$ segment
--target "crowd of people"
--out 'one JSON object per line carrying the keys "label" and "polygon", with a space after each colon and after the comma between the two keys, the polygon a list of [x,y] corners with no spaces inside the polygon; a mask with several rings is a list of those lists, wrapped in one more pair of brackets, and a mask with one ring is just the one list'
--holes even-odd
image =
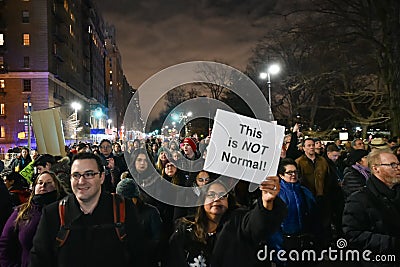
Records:
{"label": "crowd of people", "polygon": [[[160,138],[137,139],[123,143],[103,139],[99,144],[81,143],[66,148],[66,157],[47,154],[31,154],[27,148],[22,148],[17,157],[3,166],[0,198],[0,267],[11,266],[193,266],[316,266],[330,260],[319,262],[313,260],[284,260],[275,254],[266,260],[260,260],[257,253],[267,246],[270,251],[312,249],[318,252],[336,245],[335,241],[342,237],[349,242],[349,247],[361,250],[369,249],[375,254],[399,256],[400,246],[400,150],[397,138],[376,138],[367,143],[358,138],[343,145],[339,139],[324,143],[318,137],[303,137],[296,124],[285,137],[276,176],[266,177],[255,192],[247,192],[248,183],[203,170],[209,137],[199,140],[189,137],[180,139]],[[159,200],[164,193],[158,181],[165,181],[176,187],[189,188],[198,205],[194,207],[178,207]],[[397,262],[388,262],[384,265],[359,260],[351,265],[366,264],[372,266],[399,266]]]}

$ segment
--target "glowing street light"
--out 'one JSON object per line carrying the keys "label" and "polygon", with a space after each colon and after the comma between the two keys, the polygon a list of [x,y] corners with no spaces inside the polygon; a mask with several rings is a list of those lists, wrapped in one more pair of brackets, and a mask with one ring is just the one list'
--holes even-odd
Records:
{"label": "glowing street light", "polygon": [[260,78],[263,79],[267,79],[268,91],[268,101],[270,106],[269,115],[270,120],[272,120],[272,114],[271,95],[271,75],[274,75],[280,72],[280,66],[277,64],[274,64],[270,65],[267,71],[268,72],[261,72],[260,74]]}
{"label": "glowing street light", "polygon": [[82,105],[78,102],[73,102],[72,101],[71,106],[74,110],[75,122],[75,127],[74,131],[76,143],[77,145],[78,141],[77,130],[79,122],[78,119],[78,109],[79,111],[82,107]]}
{"label": "glowing street light", "polygon": [[[189,117],[193,116],[193,113],[190,111],[185,114],[183,113],[177,114],[175,113],[171,115],[173,120],[178,121],[180,124],[183,119],[183,121],[185,125],[185,137],[186,137],[188,133],[188,129],[187,122]],[[174,122],[173,125],[175,126]]]}

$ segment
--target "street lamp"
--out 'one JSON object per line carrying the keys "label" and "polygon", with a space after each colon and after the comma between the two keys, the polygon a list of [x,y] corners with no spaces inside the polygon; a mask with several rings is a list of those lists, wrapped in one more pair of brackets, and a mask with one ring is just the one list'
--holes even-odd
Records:
{"label": "street lamp", "polygon": [[[180,123],[181,123],[182,119],[185,125],[185,137],[187,136],[188,132],[187,119],[193,115],[194,114],[190,111],[185,114],[184,113],[176,114],[177,113],[172,114],[173,121],[174,120],[179,122]],[[174,123],[173,125],[175,125]]]}
{"label": "street lamp", "polygon": [[280,69],[280,66],[276,64],[271,64],[273,65],[270,65],[267,71],[268,72],[261,72],[260,74],[260,78],[263,79],[267,79],[268,91],[268,101],[270,106],[269,115],[270,120],[272,120],[272,113],[271,94],[271,77],[269,76],[279,73]]}
{"label": "street lamp", "polygon": [[76,145],[78,142],[77,130],[79,122],[78,119],[78,110],[80,110],[82,106],[81,105],[81,104],[77,102],[73,102],[72,101],[71,106],[74,110],[75,122],[75,128],[74,130],[76,143],[75,141]]}

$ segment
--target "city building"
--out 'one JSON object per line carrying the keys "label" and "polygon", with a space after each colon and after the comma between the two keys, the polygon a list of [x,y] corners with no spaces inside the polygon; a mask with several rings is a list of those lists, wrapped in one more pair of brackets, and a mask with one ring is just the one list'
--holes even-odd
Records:
{"label": "city building", "polygon": [[[97,10],[93,0],[0,0],[0,146],[3,151],[13,146],[34,144],[35,140],[29,130],[30,112],[59,107],[64,126],[65,142],[88,141],[91,129],[106,129],[111,119],[116,129],[122,126],[121,115],[129,102],[131,91],[122,71],[120,55],[114,41],[111,49],[106,43],[105,23]],[[75,101],[81,105],[81,110],[74,110],[70,104]],[[28,142],[28,135],[32,136],[31,142]],[[111,72],[116,75],[110,79]],[[74,120],[78,125],[70,122]]]}

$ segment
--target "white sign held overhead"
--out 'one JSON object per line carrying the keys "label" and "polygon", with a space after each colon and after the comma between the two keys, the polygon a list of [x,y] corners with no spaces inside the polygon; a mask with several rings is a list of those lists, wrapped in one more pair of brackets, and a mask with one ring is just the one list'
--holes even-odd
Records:
{"label": "white sign held overhead", "polygon": [[255,119],[218,109],[214,121],[214,125],[209,145],[207,149],[207,155],[204,166],[205,170],[227,176],[259,184],[268,176],[275,176],[277,171],[284,135],[284,127],[273,123]]}

